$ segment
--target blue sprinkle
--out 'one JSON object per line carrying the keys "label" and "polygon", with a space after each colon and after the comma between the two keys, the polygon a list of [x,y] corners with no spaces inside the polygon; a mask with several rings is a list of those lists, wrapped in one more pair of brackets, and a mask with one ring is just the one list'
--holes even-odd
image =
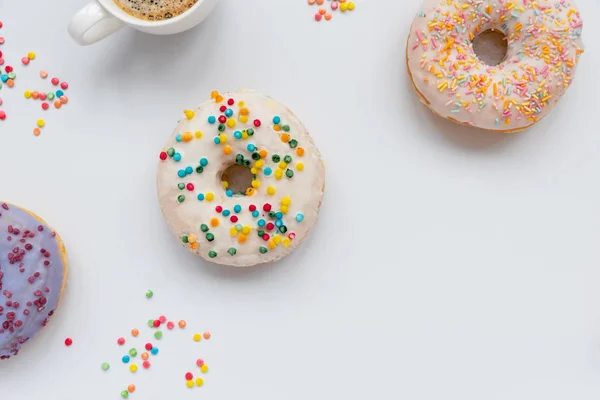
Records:
{"label": "blue sprinkle", "polygon": [[151,350],[151,354],[153,355],[157,355],[159,351],[160,350],[156,347],[153,347]]}
{"label": "blue sprinkle", "polygon": [[206,158],[202,158],[200,161],[200,165],[204,167],[208,165],[208,160]]}
{"label": "blue sprinkle", "polygon": [[264,168],[263,172],[265,176],[270,176],[272,172],[272,169],[269,167],[265,167],[267,168]]}
{"label": "blue sprinkle", "polygon": [[257,148],[252,144],[248,144],[247,149],[248,151],[252,152]]}
{"label": "blue sprinkle", "polygon": [[255,218],[259,216],[259,212],[260,211],[256,210],[252,212],[252,216]]}
{"label": "blue sprinkle", "polygon": [[186,174],[192,174],[193,172],[193,168],[191,166],[187,166],[185,170]]}
{"label": "blue sprinkle", "polygon": [[283,224],[283,222],[279,219],[275,221],[275,226],[277,227],[281,227]]}
{"label": "blue sprinkle", "polygon": [[204,194],[200,193],[201,194],[198,194],[197,198],[199,201],[203,201],[205,198]]}
{"label": "blue sprinkle", "polygon": [[130,362],[130,357],[126,355],[122,357],[122,362],[126,364]]}
{"label": "blue sprinkle", "polygon": [[231,197],[233,196],[233,192],[230,190],[226,190],[226,195],[227,197]]}
{"label": "blue sprinkle", "polygon": [[235,205],[234,207],[234,211],[237,213],[241,212],[242,209],[240,205]]}
{"label": "blue sprinkle", "polygon": [[0,78],[4,84],[5,83],[9,80],[7,79],[9,79],[7,74],[2,74],[0,77]]}
{"label": "blue sprinkle", "polygon": [[181,160],[181,154],[179,153],[175,153],[173,157],[174,160],[178,162]]}
{"label": "blue sprinkle", "polygon": [[234,137],[237,139],[241,139],[242,137],[242,133],[239,131],[235,131],[234,133]]}
{"label": "blue sprinkle", "polygon": [[231,117],[233,114],[233,110],[229,108],[229,110],[228,108],[225,112],[225,114],[227,117]]}
{"label": "blue sprinkle", "polygon": [[178,176],[182,178],[186,176],[186,171],[184,170],[179,170],[178,172]]}
{"label": "blue sprinkle", "polygon": [[215,137],[214,139],[214,143],[218,145],[219,143],[220,145],[220,139],[219,137]]}
{"label": "blue sprinkle", "polygon": [[213,124],[216,122],[216,117],[214,116],[209,116],[208,119],[208,123]]}
{"label": "blue sprinkle", "polygon": [[302,213],[298,213],[296,216],[296,221],[298,222],[302,222],[304,219],[304,215]]}
{"label": "blue sprinkle", "polygon": [[273,123],[275,124],[279,124],[281,121],[281,120],[279,116],[275,116],[273,119]]}
{"label": "blue sprinkle", "polygon": [[222,215],[226,217],[230,215],[231,211],[230,213],[230,210],[223,210]]}
{"label": "blue sprinkle", "polygon": [[182,140],[182,136],[183,135],[179,134],[175,136],[177,137],[175,138],[177,142],[181,142]]}
{"label": "blue sprinkle", "polygon": [[59,98],[63,96],[64,96],[64,92],[61,90],[57,90],[56,92],[56,96]]}
{"label": "blue sprinkle", "polygon": [[235,227],[237,231],[242,231],[243,228],[241,224],[236,224]]}
{"label": "blue sprinkle", "polygon": [[283,217],[283,213],[281,212],[276,212],[275,215],[276,219],[282,219]]}
{"label": "blue sprinkle", "polygon": [[266,223],[264,219],[260,219],[257,223],[257,224],[259,227],[263,227],[267,224]]}

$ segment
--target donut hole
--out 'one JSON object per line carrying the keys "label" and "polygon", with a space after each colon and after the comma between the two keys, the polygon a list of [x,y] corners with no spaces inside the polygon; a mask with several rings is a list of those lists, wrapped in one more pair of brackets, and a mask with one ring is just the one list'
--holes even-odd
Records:
{"label": "donut hole", "polygon": [[504,33],[500,31],[491,29],[492,30],[487,30],[474,37],[472,44],[474,52],[480,61],[490,66],[494,66],[498,65],[504,61],[506,57],[508,49],[507,39]]}
{"label": "donut hole", "polygon": [[228,183],[226,190],[230,190],[236,195],[245,195],[247,189],[252,187],[252,181],[254,180],[254,176],[248,167],[236,164],[233,164],[224,170],[221,176],[221,181]]}

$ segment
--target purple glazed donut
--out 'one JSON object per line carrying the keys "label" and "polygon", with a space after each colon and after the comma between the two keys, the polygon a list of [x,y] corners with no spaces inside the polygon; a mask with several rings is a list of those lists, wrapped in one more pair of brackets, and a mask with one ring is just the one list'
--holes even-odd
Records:
{"label": "purple glazed donut", "polygon": [[66,283],[68,264],[66,250],[60,237],[40,218],[31,212],[9,204],[0,202],[0,360],[17,355],[22,345],[37,334],[47,323],[61,299]]}

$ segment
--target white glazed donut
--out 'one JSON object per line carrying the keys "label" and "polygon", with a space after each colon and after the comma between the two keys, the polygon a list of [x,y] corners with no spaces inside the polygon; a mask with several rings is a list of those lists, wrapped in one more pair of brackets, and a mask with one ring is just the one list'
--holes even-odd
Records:
{"label": "white glazed donut", "polygon": [[[581,33],[583,24],[578,10],[572,0],[426,0],[412,25],[407,47],[407,66],[414,87],[423,101],[437,114],[452,121],[489,130],[512,132],[522,130],[534,124],[550,112],[570,85],[583,47]],[[504,34],[508,43],[508,52],[503,62],[497,66],[489,66],[480,61],[473,51],[472,42],[475,36],[488,30],[498,30]]]}
{"label": "white glazed donut", "polygon": [[[325,168],[318,151],[304,126],[291,111],[279,103],[253,90],[221,94],[213,92],[210,99],[194,110],[185,110],[185,117],[180,121],[160,156],[157,176],[158,196],[163,213],[172,230],[185,247],[206,259],[218,264],[245,267],[277,260],[291,253],[306,236],[316,220],[324,192]],[[224,173],[235,165],[250,176],[250,182],[237,192],[232,191],[229,182],[222,181]]]}

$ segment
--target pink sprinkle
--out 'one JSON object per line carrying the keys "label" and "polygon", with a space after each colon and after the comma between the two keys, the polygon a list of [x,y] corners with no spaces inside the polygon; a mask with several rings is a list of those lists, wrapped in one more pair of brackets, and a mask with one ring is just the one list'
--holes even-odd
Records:
{"label": "pink sprinkle", "polygon": [[58,78],[52,78],[51,81],[52,84],[56,86],[57,85],[58,85],[60,81],[59,80]]}
{"label": "pink sprinkle", "polygon": [[175,324],[173,322],[169,321],[167,324],[167,328],[170,330],[174,328]]}
{"label": "pink sprinkle", "polygon": [[166,318],[165,316],[161,316],[160,315],[159,320],[161,323],[165,323],[167,319]]}
{"label": "pink sprinkle", "polygon": [[199,367],[202,367],[204,365],[204,361],[203,359],[199,359],[196,361],[196,365]]}
{"label": "pink sprinkle", "polygon": [[0,110],[0,120],[5,120],[6,118],[6,113],[4,111]]}
{"label": "pink sprinkle", "polygon": [[46,93],[43,93],[43,92],[39,94],[39,99],[43,101],[47,99],[47,97]]}
{"label": "pink sprinkle", "polygon": [[28,65],[30,63],[30,59],[27,57],[23,57],[21,60],[22,64],[24,65]]}
{"label": "pink sprinkle", "polygon": [[318,13],[316,13],[314,17],[316,21],[321,21],[322,17],[322,15]]}
{"label": "pink sprinkle", "polygon": [[144,361],[142,365],[144,366],[142,367],[146,369],[150,368],[150,364],[151,365],[149,361]]}
{"label": "pink sprinkle", "polygon": [[67,82],[62,82],[60,85],[63,90],[69,89],[68,88],[69,86]]}
{"label": "pink sprinkle", "polygon": [[338,1],[333,1],[331,4],[331,9],[333,10],[337,10],[338,8]]}
{"label": "pink sprinkle", "polygon": [[46,79],[48,76],[48,72],[44,71],[42,71],[40,72],[40,76],[42,79]]}

